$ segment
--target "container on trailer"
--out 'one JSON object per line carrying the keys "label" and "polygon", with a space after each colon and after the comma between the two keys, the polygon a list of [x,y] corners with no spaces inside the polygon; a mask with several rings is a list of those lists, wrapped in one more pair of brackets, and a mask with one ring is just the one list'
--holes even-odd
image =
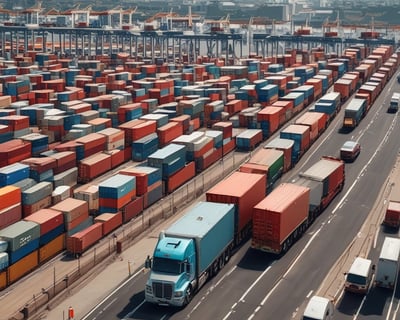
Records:
{"label": "container on trailer", "polygon": [[356,127],[359,123],[365,114],[367,110],[367,101],[364,99],[353,98],[347,106],[346,105],[343,123],[343,127],[352,128]]}
{"label": "container on trailer", "polygon": [[252,219],[252,207],[264,198],[266,193],[265,187],[266,185],[266,176],[258,174],[251,174],[240,172],[235,172],[206,192],[206,199],[211,202],[226,203],[231,203],[236,205],[235,232],[236,234],[246,229],[249,225]]}
{"label": "container on trailer", "polygon": [[309,206],[310,189],[305,187],[289,183],[283,183],[275,189],[261,201],[254,206],[253,211],[253,226],[252,247],[256,249],[278,254],[287,250],[290,245],[296,238],[295,233],[301,234],[307,223]]}
{"label": "container on trailer", "polygon": [[[284,109],[280,107],[268,106],[260,110],[257,114],[257,120],[260,124],[263,134],[264,137],[268,137],[278,129],[281,124],[285,122],[285,114]],[[282,122],[281,118],[283,118]]]}
{"label": "container on trailer", "polygon": [[345,178],[345,167],[343,161],[332,157],[322,157],[321,159],[305,171],[300,173],[300,177],[317,181],[321,181],[323,184],[323,191],[322,208],[325,208],[337,193],[337,192],[341,190],[343,186]]}
{"label": "container on trailer", "polygon": [[273,149],[280,150],[284,152],[284,161],[283,172],[287,172],[292,166],[292,155],[294,143],[294,140],[290,139],[284,139],[277,137],[271,141],[266,144],[265,147],[267,149]]}
{"label": "container on trailer", "polygon": [[306,187],[310,189],[309,210],[309,217],[311,221],[313,219],[320,213],[321,209],[321,202],[323,198],[323,183],[320,181],[308,179],[300,177],[296,180],[293,183],[300,186]]}

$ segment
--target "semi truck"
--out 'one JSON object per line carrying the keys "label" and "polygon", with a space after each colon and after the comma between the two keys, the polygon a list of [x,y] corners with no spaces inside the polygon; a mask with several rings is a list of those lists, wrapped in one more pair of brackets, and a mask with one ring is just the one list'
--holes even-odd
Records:
{"label": "semi truck", "polygon": [[234,241],[235,205],[231,204],[208,202],[200,202],[166,230],[161,232],[152,258],[147,259],[146,266],[151,269],[145,288],[145,300],[155,304],[181,307],[186,305],[191,301],[193,294],[201,288],[211,276],[215,275],[225,264],[229,260]]}
{"label": "semi truck", "polygon": [[375,280],[375,285],[379,287],[394,289],[397,279],[398,269],[399,265],[400,245],[400,239],[392,237],[385,237],[381,250],[377,265],[377,268]]}
{"label": "semi truck", "polygon": [[322,211],[342,189],[345,181],[344,162],[339,159],[331,157],[323,157],[319,161],[303,173],[292,183],[286,183],[282,184],[275,189],[253,208],[253,232],[251,246],[255,249],[279,255],[285,253],[294,242],[304,233],[307,228]]}
{"label": "semi truck", "polygon": [[400,202],[396,201],[390,200],[388,206],[386,210],[385,216],[383,221],[383,225],[394,228],[399,228],[400,226]]}
{"label": "semi truck", "polygon": [[400,93],[396,92],[395,91],[392,95],[387,111],[391,113],[396,113],[398,111],[400,100]]}
{"label": "semi truck", "polygon": [[365,99],[353,98],[347,106],[346,105],[345,112],[343,122],[343,128],[355,128],[359,123],[365,114],[367,109],[367,100]]}

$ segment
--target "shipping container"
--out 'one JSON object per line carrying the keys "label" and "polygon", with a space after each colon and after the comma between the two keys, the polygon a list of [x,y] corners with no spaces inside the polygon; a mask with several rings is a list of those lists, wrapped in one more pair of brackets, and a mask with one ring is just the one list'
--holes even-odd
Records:
{"label": "shipping container", "polygon": [[292,124],[280,131],[280,138],[293,140],[294,142],[292,154],[292,164],[296,164],[304,153],[310,146],[310,127],[303,125]]}
{"label": "shipping container", "polygon": [[308,188],[289,183],[283,183],[275,189],[261,201],[254,206],[253,213],[253,233],[251,247],[257,249],[276,254],[285,253],[296,239],[304,232],[307,226],[308,216],[310,191]]}
{"label": "shipping container", "polygon": [[39,239],[40,235],[40,226],[36,223],[29,221],[25,221],[21,220],[11,225],[4,229],[0,230],[0,240],[8,241],[8,251],[11,252],[15,251],[29,244],[29,242]]}
{"label": "shipping container", "polygon": [[40,235],[41,237],[47,233],[60,226],[64,226],[64,217],[62,212],[56,210],[50,209],[41,209],[38,211],[33,213],[24,219],[26,221],[30,221],[35,223],[39,225],[40,229]]}
{"label": "shipping container", "polygon": [[183,168],[179,170],[168,178],[165,182],[166,186],[164,194],[168,194],[172,192],[187,182],[195,176],[196,172],[195,162],[193,161],[188,163]]}
{"label": "shipping container", "polygon": [[105,213],[101,214],[96,217],[95,216],[94,222],[96,223],[98,222],[102,224],[102,232],[103,236],[107,235],[117,228],[122,225],[123,221],[122,220],[122,212],[118,212],[116,213]]}
{"label": "shipping container", "polygon": [[20,279],[38,266],[38,250],[36,250],[24,257],[22,259],[8,267],[7,272],[8,283],[9,285],[15,282]]}
{"label": "shipping container", "polygon": [[65,234],[60,234],[58,236],[39,248],[39,264],[41,264],[49,260],[65,249]]}
{"label": "shipping container", "polygon": [[400,224],[400,202],[392,200],[389,200],[389,203],[385,213],[385,218],[384,216],[383,224],[386,226],[395,228],[399,228]]}
{"label": "shipping container", "polygon": [[259,174],[251,174],[240,172],[235,172],[223,180],[206,192],[206,200],[212,202],[236,204],[235,231],[237,242],[249,232],[251,226],[252,214],[252,210],[253,206],[263,199],[266,193],[266,176]]}
{"label": "shipping container", "polygon": [[128,222],[129,221],[139,215],[143,211],[144,207],[144,196],[141,196],[131,201],[125,206],[122,208],[123,222],[124,223]]}
{"label": "shipping container", "polygon": [[5,228],[18,221],[21,220],[22,216],[22,207],[19,201],[18,203],[8,207],[1,210],[0,211],[0,230]]}
{"label": "shipping container", "polygon": [[100,240],[102,237],[102,223],[95,223],[90,226],[79,232],[67,237],[66,243],[66,247],[68,252],[74,255],[80,255],[90,247]]}
{"label": "shipping container", "polygon": [[254,149],[262,142],[263,138],[262,130],[258,129],[247,129],[236,136],[236,146],[239,151],[250,151]]}

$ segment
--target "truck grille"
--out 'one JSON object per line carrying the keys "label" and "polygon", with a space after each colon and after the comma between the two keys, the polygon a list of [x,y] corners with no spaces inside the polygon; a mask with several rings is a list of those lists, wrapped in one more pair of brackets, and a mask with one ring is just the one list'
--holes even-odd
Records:
{"label": "truck grille", "polygon": [[172,295],[172,284],[168,283],[160,282],[153,282],[152,287],[153,285],[153,292],[156,298],[160,298],[171,299]]}

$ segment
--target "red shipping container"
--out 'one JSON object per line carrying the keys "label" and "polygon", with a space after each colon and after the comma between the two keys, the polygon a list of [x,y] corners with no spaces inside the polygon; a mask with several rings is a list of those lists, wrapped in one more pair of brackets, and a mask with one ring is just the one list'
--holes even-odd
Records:
{"label": "red shipping container", "polygon": [[111,155],[104,153],[97,153],[80,161],[78,168],[78,178],[80,182],[87,182],[102,174],[106,173],[108,171],[112,168],[112,164]]}
{"label": "red shipping container", "polygon": [[8,185],[1,188],[0,189],[0,210],[13,206],[21,202],[21,189],[18,187],[12,185]]}
{"label": "red shipping container", "polygon": [[65,229],[68,231],[72,230],[79,226],[79,225],[87,220],[89,216],[89,213],[84,213],[80,216],[79,216],[72,220],[68,221],[66,221],[67,219],[67,217],[65,213],[64,212]]}
{"label": "red shipping container", "polygon": [[223,156],[227,155],[229,153],[235,149],[236,147],[236,141],[237,140],[233,139],[223,145],[222,150],[223,148],[222,152],[223,150]]}
{"label": "red shipping container", "polygon": [[114,168],[115,168],[125,162],[125,154],[124,150],[114,149],[115,150],[105,151],[105,153],[111,155],[111,167]]}
{"label": "red shipping container", "polygon": [[352,80],[348,79],[343,79],[341,78],[335,82],[334,85],[334,92],[340,92],[342,101],[343,101],[347,100],[350,95],[351,90]]}
{"label": "red shipping container", "polygon": [[[210,150],[202,156],[196,159],[195,158],[197,172],[200,172],[204,170],[222,158],[222,151],[223,147],[215,149]],[[230,140],[233,141],[235,140]]]}
{"label": "red shipping container", "polygon": [[257,121],[259,122],[264,121],[269,123],[269,136],[273,133],[278,129],[281,124],[285,122],[285,116],[284,109],[280,107],[267,106],[261,110],[257,113]]}
{"label": "red shipping container", "polygon": [[15,163],[28,158],[31,157],[31,143],[24,141],[20,139],[14,139],[0,144],[0,166],[4,166]]}
{"label": "red shipping container", "polygon": [[212,125],[212,129],[215,130],[222,131],[223,133],[223,139],[229,138],[232,137],[233,133],[233,126],[232,122],[218,122]]}
{"label": "red shipping container", "polygon": [[269,168],[267,165],[260,164],[254,163],[244,163],[239,167],[239,171],[241,172],[248,173],[263,174],[267,176]]}
{"label": "red shipping container", "polygon": [[98,133],[91,133],[83,137],[76,139],[75,141],[84,145],[84,150],[90,150],[98,147],[102,147],[103,149],[99,151],[105,150],[106,140],[106,136],[103,135]]}
{"label": "red shipping container", "polygon": [[310,143],[311,143],[316,140],[319,135],[320,131],[319,130],[319,122],[321,117],[321,113],[307,112],[296,119],[295,124],[298,124],[307,126],[311,129],[309,130],[310,136]]}
{"label": "red shipping container", "polygon": [[135,141],[148,135],[152,133],[155,133],[157,129],[157,122],[155,121],[149,120],[137,125],[132,128],[131,129],[131,133],[132,141]]}
{"label": "red shipping container", "polygon": [[119,123],[122,123],[126,121],[126,114],[128,111],[132,111],[138,109],[142,109],[142,104],[138,102],[136,103],[132,103],[124,105],[119,107],[117,111],[118,115],[118,119]]}
{"label": "red shipping container", "polygon": [[168,178],[167,182],[166,180],[167,186],[167,193],[171,193],[172,192],[194,177],[196,173],[196,169],[194,161],[187,163],[183,168],[179,170]]}
{"label": "red shipping container", "polygon": [[24,218],[41,209],[46,208],[50,206],[52,202],[51,201],[51,195],[50,195],[30,205],[23,205],[22,208],[23,216]]}
{"label": "red shipping container", "polygon": [[117,127],[125,132],[125,146],[131,146],[132,142],[132,128],[140,124],[142,124],[146,121],[144,120],[136,119],[123,123]]}
{"label": "red shipping container", "polygon": [[22,219],[22,207],[20,203],[18,203],[11,206],[5,208],[0,211],[0,230]]}
{"label": "red shipping container", "polygon": [[125,223],[129,221],[133,218],[140,214],[143,210],[144,206],[144,197],[142,196],[131,201],[125,206],[122,209],[123,219],[123,223]]}
{"label": "red shipping container", "polygon": [[110,208],[115,208],[120,209],[131,201],[136,195],[136,190],[132,190],[125,195],[119,198],[104,198],[100,197],[99,200],[99,206]]}
{"label": "red shipping container", "polygon": [[222,203],[234,203],[237,207],[237,215],[235,219],[235,232],[241,239],[241,232],[246,233],[250,227],[252,219],[252,208],[266,196],[266,176],[258,174],[250,174],[237,171],[225,179],[209,190],[206,194],[206,200],[208,201]]}
{"label": "red shipping container", "polygon": [[225,112],[229,113],[229,115],[232,115],[241,111],[242,110],[243,110],[242,100],[239,100],[235,99],[237,100],[232,100],[226,103],[224,109]]}
{"label": "red shipping container", "polygon": [[76,163],[76,153],[72,151],[63,151],[59,152],[49,155],[49,157],[55,159],[57,164],[57,166],[55,169],[55,170],[60,167],[64,166],[64,165],[72,163]]}
{"label": "red shipping container", "polygon": [[190,115],[189,115],[183,114],[185,115],[178,116],[170,119],[169,121],[172,122],[177,122],[181,123],[182,127],[184,133],[186,133],[189,128],[190,122]]}
{"label": "red shipping container", "polygon": [[94,222],[97,223],[97,222],[102,224],[102,232],[103,236],[107,235],[108,234],[117,228],[122,225],[122,215],[121,211],[116,213],[104,213],[100,215],[95,218]]}
{"label": "red shipping container", "polygon": [[43,173],[44,172],[55,168],[57,164],[56,159],[49,157],[39,157],[37,158],[30,158],[22,160],[21,163],[28,165],[29,165],[30,169],[35,171],[39,173]]}
{"label": "red shipping container", "polygon": [[183,134],[183,128],[181,123],[177,122],[170,122],[165,125],[158,128],[157,129],[157,133],[159,140],[159,144],[161,147],[165,145]]}
{"label": "red shipping container", "polygon": [[280,185],[261,201],[254,206],[253,213],[253,226],[252,247],[261,250],[277,254],[288,249],[288,245],[284,248],[283,244],[293,232],[303,224],[307,223],[309,207],[310,188],[289,183],[285,183]]}
{"label": "red shipping container", "polygon": [[64,217],[63,213],[55,210],[49,209],[41,209],[37,211],[28,216],[29,217],[24,218],[25,221],[31,221],[36,223],[39,224],[40,228],[40,234],[41,236],[47,233],[64,224]]}
{"label": "red shipping container", "polygon": [[67,237],[67,251],[73,254],[80,254],[82,253],[97,242],[102,238],[102,223],[96,223],[87,228],[71,236]]}
{"label": "red shipping container", "polygon": [[136,194],[139,196],[144,195],[148,190],[148,174],[140,170],[140,167],[136,167],[134,166],[132,167],[124,168],[117,173],[130,176],[135,176],[136,180]]}

